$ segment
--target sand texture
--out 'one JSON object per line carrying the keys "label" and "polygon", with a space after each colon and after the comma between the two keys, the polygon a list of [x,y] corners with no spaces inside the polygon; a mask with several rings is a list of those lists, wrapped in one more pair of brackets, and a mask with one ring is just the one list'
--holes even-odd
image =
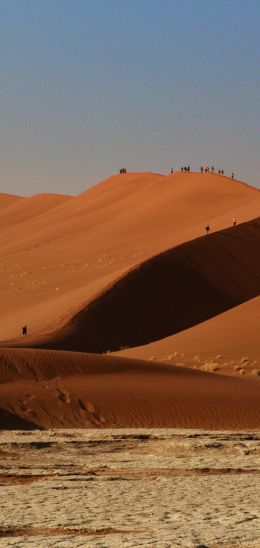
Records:
{"label": "sand texture", "polygon": [[[172,280],[171,289],[175,287],[177,294],[181,274],[195,277],[196,291],[201,285],[205,268],[206,291],[204,301],[208,300],[208,292],[217,281],[212,296],[212,308],[199,317],[194,317],[194,305],[185,315],[190,318],[190,325],[256,296],[256,279],[252,280],[251,260],[256,261],[254,249],[259,246],[259,224],[252,221],[260,215],[260,193],[257,189],[238,181],[212,174],[178,173],[169,176],[147,173],[130,173],[123,176],[115,175],[75,197],[48,195],[39,195],[23,198],[0,195],[0,203],[6,203],[0,210],[0,279],[1,317],[0,336],[5,345],[13,339],[21,340],[21,326],[26,323],[29,330],[28,334],[36,344],[47,335],[56,331],[55,340],[59,331],[65,327],[71,328],[71,322],[94,301],[110,287],[116,285],[112,298],[112,302],[118,296],[117,281],[123,278],[130,271],[135,273],[128,275],[125,282],[127,293],[130,298],[132,277],[140,285],[147,275],[151,276],[151,290],[149,294],[151,305],[156,296],[153,285],[165,265],[175,272],[176,278]],[[216,272],[223,267],[229,272],[225,287],[221,288],[221,304],[217,310],[214,299],[219,293],[220,272]],[[204,241],[204,228],[208,222],[211,227],[210,242]],[[228,230],[231,226],[233,214],[237,216],[239,226],[233,232]],[[246,267],[249,268],[248,292],[242,282],[246,274]],[[90,351],[90,341],[86,344],[81,341],[81,347],[76,349]],[[189,326],[186,321],[174,327],[175,331]],[[174,333],[164,328],[163,337]],[[259,276],[259,269],[254,267],[254,276]],[[168,298],[171,293],[168,279],[167,286]],[[141,304],[138,291],[135,298]],[[181,311],[177,307],[175,317]],[[238,256],[240,261],[235,270]],[[235,271],[237,279],[233,281]]]}
{"label": "sand texture", "polygon": [[0,349],[0,428],[67,428],[76,427],[89,428],[104,427],[108,428],[133,427],[170,427],[220,429],[239,429],[256,428],[260,426],[259,381],[257,377],[248,378],[225,376],[166,363],[128,359],[115,356],[31,349]]}
{"label": "sand texture", "polygon": [[[260,315],[260,191],[247,184],[214,174],[178,173],[168,176],[151,173],[129,173],[113,176],[75,197],[49,194],[21,197],[0,194],[0,428],[80,428],[161,427],[223,429],[247,429],[260,427],[260,340],[258,327]],[[27,324],[28,334],[22,337],[22,327]],[[207,236],[203,231],[208,222],[211,229]],[[231,226],[234,214],[238,222],[237,226]]]}
{"label": "sand texture", "polygon": [[76,430],[40,432],[7,432],[1,434],[1,455],[0,490],[1,508],[0,545],[4,548],[11,546],[22,548],[33,547],[60,547],[64,548],[93,547],[99,548],[153,546],[164,548],[178,547],[231,548],[260,548],[260,493],[259,470],[260,443],[259,432],[238,433],[185,430],[104,430],[89,432]]}

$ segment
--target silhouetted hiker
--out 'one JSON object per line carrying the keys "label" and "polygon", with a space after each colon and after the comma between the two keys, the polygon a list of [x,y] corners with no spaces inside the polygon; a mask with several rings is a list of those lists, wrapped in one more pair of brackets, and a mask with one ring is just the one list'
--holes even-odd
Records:
{"label": "silhouetted hiker", "polygon": [[210,230],[210,226],[208,224],[205,228],[205,233],[208,234]]}
{"label": "silhouetted hiker", "polygon": [[234,179],[234,173],[232,171],[231,178]]}
{"label": "silhouetted hiker", "polygon": [[188,166],[187,169],[188,172],[190,172],[190,166]]}
{"label": "silhouetted hiker", "polygon": [[27,326],[26,325],[22,327],[22,333],[23,335],[27,335]]}
{"label": "silhouetted hiker", "polygon": [[200,168],[201,173],[203,173],[204,170],[202,165]]}
{"label": "silhouetted hiker", "polygon": [[181,167],[181,172],[183,172],[183,167]]}
{"label": "silhouetted hiker", "polygon": [[233,220],[233,225],[235,228],[236,225],[236,221],[237,223],[236,218],[234,215]]}
{"label": "silhouetted hiker", "polygon": [[222,169],[221,174],[224,175],[224,170],[223,171]]}
{"label": "silhouetted hiker", "polygon": [[173,168],[171,168],[170,171],[171,175],[173,172]]}

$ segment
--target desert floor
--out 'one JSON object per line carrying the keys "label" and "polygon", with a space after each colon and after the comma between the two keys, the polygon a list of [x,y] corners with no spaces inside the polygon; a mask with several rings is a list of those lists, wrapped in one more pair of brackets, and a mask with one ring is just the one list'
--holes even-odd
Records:
{"label": "desert floor", "polygon": [[210,432],[201,430],[155,429],[151,430],[125,429],[121,430],[97,430],[2,431],[0,437],[1,464],[0,481],[1,512],[0,547],[74,547],[159,547],[248,548],[260,546],[260,431],[248,432]]}

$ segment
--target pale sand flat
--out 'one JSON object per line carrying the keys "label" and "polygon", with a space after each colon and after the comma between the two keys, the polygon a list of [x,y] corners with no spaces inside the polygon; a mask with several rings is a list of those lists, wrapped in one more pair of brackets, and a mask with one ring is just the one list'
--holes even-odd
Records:
{"label": "pale sand flat", "polygon": [[[260,442],[259,431],[243,433],[172,430],[132,430],[85,431],[7,432],[1,434],[1,458],[0,495],[1,513],[0,546],[39,547],[105,547],[124,546],[128,548],[152,546],[160,548],[172,547],[245,548],[257,548],[260,544],[260,494],[259,470]],[[32,480],[25,482],[16,480],[27,476]]]}

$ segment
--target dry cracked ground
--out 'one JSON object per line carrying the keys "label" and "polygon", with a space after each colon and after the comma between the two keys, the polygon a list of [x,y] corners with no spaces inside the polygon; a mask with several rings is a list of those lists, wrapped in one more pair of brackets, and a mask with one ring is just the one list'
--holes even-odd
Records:
{"label": "dry cracked ground", "polygon": [[39,548],[54,547],[64,548],[93,547],[100,548],[121,547],[125,548],[144,547],[250,548],[260,547],[260,432],[214,432],[164,429],[160,430],[69,430],[0,432],[1,469],[0,474],[1,519],[0,526],[0,547]]}

